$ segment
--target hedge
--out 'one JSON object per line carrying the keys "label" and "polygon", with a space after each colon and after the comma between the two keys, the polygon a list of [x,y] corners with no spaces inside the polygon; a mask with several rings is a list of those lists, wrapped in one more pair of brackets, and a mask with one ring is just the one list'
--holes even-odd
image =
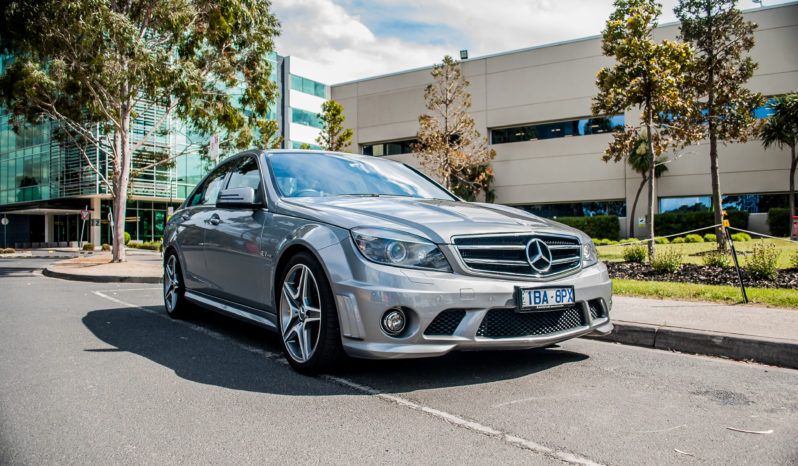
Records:
{"label": "hedge", "polygon": [[[685,213],[673,212],[664,213],[655,215],[655,236],[666,236],[685,232],[707,227],[714,225],[714,213],[710,211],[705,211],[701,212],[689,212]],[[727,216],[732,227],[743,229],[748,229],[749,212],[729,210]]]}
{"label": "hedge", "polygon": [[559,217],[555,219],[556,221],[580,230],[586,233],[592,238],[604,238],[616,241],[619,241],[620,224],[617,216],[612,215],[606,216],[574,217]]}
{"label": "hedge", "polygon": [[789,220],[789,208],[771,208],[768,212],[767,221],[770,233],[772,236],[785,237],[790,235],[791,222]]}

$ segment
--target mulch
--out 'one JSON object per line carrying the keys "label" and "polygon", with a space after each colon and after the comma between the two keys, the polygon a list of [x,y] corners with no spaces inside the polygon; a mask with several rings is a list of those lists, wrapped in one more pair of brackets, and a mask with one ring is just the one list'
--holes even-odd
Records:
{"label": "mulch", "polygon": [[[682,264],[674,274],[658,274],[648,263],[614,262],[606,262],[607,267],[611,278],[647,281],[664,281],[713,285],[739,286],[738,276],[734,267],[717,267],[692,264]],[[766,288],[783,288],[798,289],[798,269],[779,269],[777,278],[773,280],[752,279],[745,268],[741,268],[744,284],[749,287]]]}

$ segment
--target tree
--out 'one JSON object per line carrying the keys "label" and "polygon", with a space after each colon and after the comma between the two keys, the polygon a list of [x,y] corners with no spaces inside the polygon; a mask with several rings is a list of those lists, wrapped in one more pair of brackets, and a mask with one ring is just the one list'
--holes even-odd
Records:
{"label": "tree", "polygon": [[462,77],[459,63],[447,55],[441,64],[434,65],[431,74],[435,81],[426,87],[425,92],[426,107],[433,115],[423,114],[419,118],[418,142],[412,146],[422,166],[448,189],[455,185],[466,192],[479,193],[486,179],[494,174],[488,163],[495,157],[495,151],[490,149],[486,138],[481,138],[468,111],[471,106],[471,97],[466,91],[469,82]]}
{"label": "tree", "polygon": [[[745,142],[753,132],[756,119],[753,110],[763,104],[762,96],[742,87],[753,75],[758,65],[749,57],[742,56],[754,46],[753,33],[757,25],[743,20],[742,14],[735,6],[736,0],[680,0],[674,11],[680,21],[681,39],[693,44],[696,56],[694,63],[689,69],[688,91],[694,94],[695,109],[686,123],[703,132],[704,138],[709,138],[709,147],[712,201],[715,224],[722,224],[722,196],[719,173],[718,142]],[[721,227],[717,227],[716,235],[719,247],[724,248],[726,239]]]}
{"label": "tree", "polygon": [[[269,135],[270,127],[266,122],[268,110],[276,92],[276,85],[269,80],[270,67],[265,55],[273,49],[273,38],[278,32],[279,24],[269,10],[269,3],[256,0],[219,1],[215,0],[182,0],[109,2],[104,0],[40,1],[10,1],[0,19],[3,33],[0,42],[1,52],[14,56],[14,62],[0,78],[0,100],[11,112],[15,124],[52,119],[84,154],[85,161],[108,188],[113,197],[113,261],[124,261],[124,221],[133,154],[144,149],[171,116],[181,119],[195,132],[204,135],[223,133],[222,149],[249,147],[261,131],[259,144]],[[84,150],[89,146],[100,148],[110,168],[107,178]],[[157,115],[154,126],[136,134],[133,129],[138,117],[148,113]]]}
{"label": "tree", "polygon": [[[650,155],[648,149],[648,142],[646,136],[641,136],[635,142],[635,146],[630,153],[627,154],[626,159],[632,169],[641,175],[642,180],[638,188],[632,208],[628,214],[629,226],[629,237],[634,237],[634,225],[633,218],[640,195],[648,180],[650,169]],[[666,165],[669,159],[665,156],[660,156],[656,159],[654,173],[655,179],[661,177],[668,169]]]}
{"label": "tree", "polygon": [[342,106],[333,100],[329,100],[322,104],[322,113],[316,115],[323,122],[323,127],[319,136],[316,141],[324,150],[333,151],[341,151],[351,143],[351,139],[353,135],[353,129],[343,128],[343,123],[346,119],[342,114],[343,110]]}
{"label": "tree", "polygon": [[[777,98],[772,106],[775,111],[767,120],[760,130],[760,136],[766,149],[775,143],[782,147],[786,145],[791,149],[791,160],[789,176],[789,195],[790,223],[796,214],[795,199],[795,177],[798,160],[796,153],[796,146],[798,142],[798,93],[792,93],[786,96]],[[793,231],[790,224],[790,231]],[[791,237],[795,238],[792,232]]]}
{"label": "tree", "polygon": [[665,40],[656,44],[652,37],[661,9],[659,4],[651,0],[615,0],[615,10],[611,15],[602,34],[602,48],[604,55],[614,57],[617,62],[614,67],[600,69],[596,82],[599,92],[592,105],[593,115],[621,113],[635,106],[642,110],[641,125],[626,125],[623,130],[615,133],[613,140],[605,151],[603,159],[619,161],[636,149],[635,142],[643,135],[647,141],[649,158],[648,210],[647,217],[649,243],[648,248],[649,256],[654,258],[655,166],[655,159],[671,145],[693,142],[695,134],[679,123],[692,106],[688,96],[681,91],[685,80],[685,69],[690,66],[693,56],[691,48],[687,45]]}

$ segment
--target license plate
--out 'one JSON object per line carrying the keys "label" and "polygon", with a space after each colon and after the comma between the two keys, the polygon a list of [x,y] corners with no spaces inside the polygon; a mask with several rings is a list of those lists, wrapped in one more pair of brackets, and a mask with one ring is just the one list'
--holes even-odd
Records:
{"label": "license plate", "polygon": [[574,304],[575,300],[573,287],[551,287],[547,288],[516,288],[518,309],[522,311],[527,311],[540,310]]}

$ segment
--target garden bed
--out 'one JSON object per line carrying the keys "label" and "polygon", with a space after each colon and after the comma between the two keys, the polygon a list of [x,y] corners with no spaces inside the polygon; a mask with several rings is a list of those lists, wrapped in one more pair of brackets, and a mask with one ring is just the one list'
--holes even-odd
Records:
{"label": "garden bed", "polygon": [[[648,263],[614,262],[606,262],[610,277],[613,278],[646,281],[663,281],[712,285],[740,286],[735,267],[714,267],[685,263],[674,274],[658,274]],[[745,269],[741,269],[744,284],[748,287],[767,288],[779,288],[798,289],[798,269],[793,268],[789,269],[779,269],[777,278],[773,280],[754,279],[750,277]]]}

